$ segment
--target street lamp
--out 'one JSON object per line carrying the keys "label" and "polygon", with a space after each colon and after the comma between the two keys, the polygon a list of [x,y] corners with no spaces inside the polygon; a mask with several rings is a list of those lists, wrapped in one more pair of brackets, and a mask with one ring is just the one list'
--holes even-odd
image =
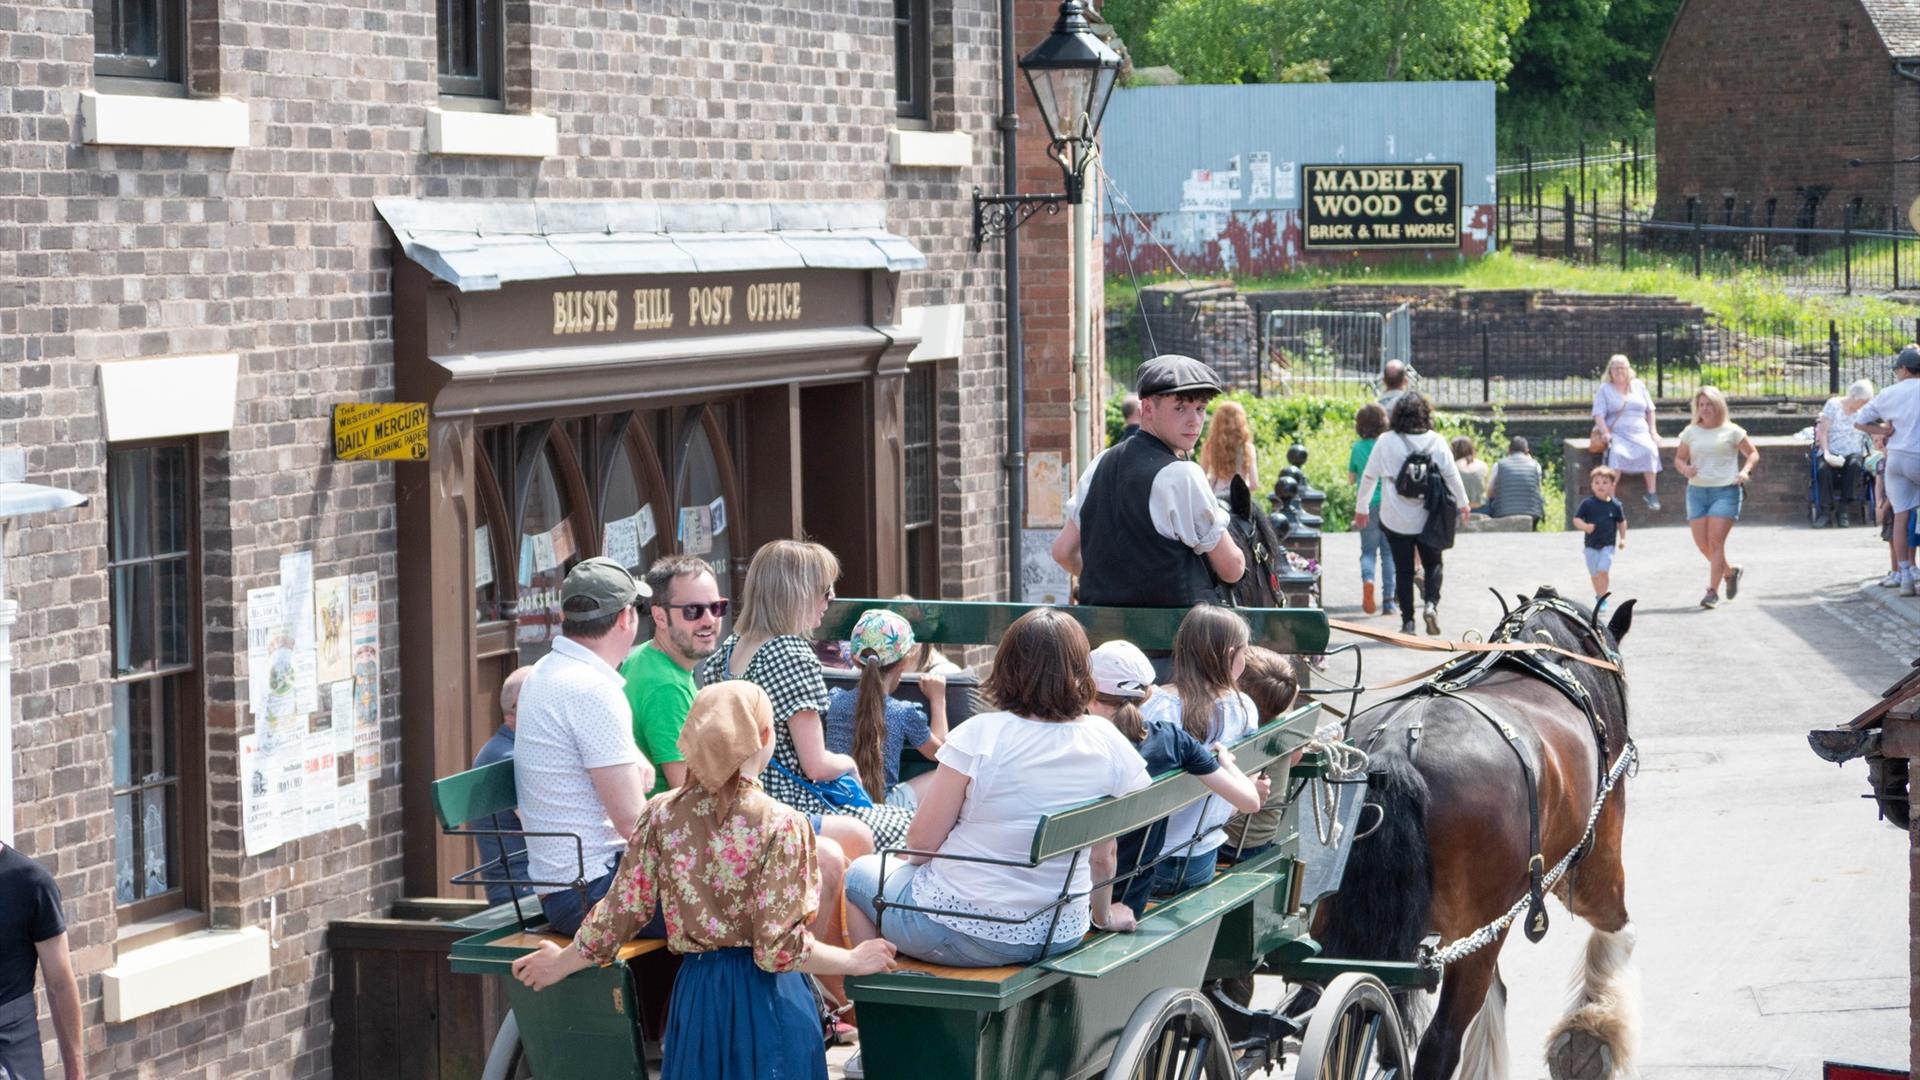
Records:
{"label": "street lamp", "polygon": [[1043,208],[1051,215],[1061,206],[1082,203],[1086,174],[1096,153],[1098,131],[1122,62],[1120,56],[1091,30],[1082,0],[1063,0],[1056,23],[1046,39],[1017,62],[1030,85],[1049,135],[1048,155],[1063,169],[1063,193],[985,195],[977,187],[973,193],[973,249],[978,252],[986,240],[1006,235]]}

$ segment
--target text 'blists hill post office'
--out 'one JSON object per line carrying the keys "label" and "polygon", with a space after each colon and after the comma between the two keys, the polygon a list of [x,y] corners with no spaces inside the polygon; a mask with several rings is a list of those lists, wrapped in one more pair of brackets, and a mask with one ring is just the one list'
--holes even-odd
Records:
{"label": "text 'blists hill post office'", "polygon": [[[402,950],[359,967],[329,928],[433,913],[472,852],[441,837],[427,806],[430,779],[464,769],[496,725],[503,677],[547,652],[559,628],[559,583],[575,560],[607,552],[638,568],[674,551],[704,554],[735,599],[756,546],[804,533],[837,551],[843,594],[1000,598],[1008,576],[1002,259],[972,250],[971,191],[1001,189],[1000,3],[597,5],[557,0],[288,5],[249,0],[107,0],[64,6],[0,3],[0,446],[25,449],[27,479],[80,492],[88,505],[20,521],[8,534],[6,587],[21,609],[13,630],[12,753],[0,755],[0,796],[13,808],[13,844],[51,869],[62,891],[81,982],[91,1076],[376,1076],[368,1042],[347,1040],[341,995],[399,1033],[393,1054],[435,1054],[424,1009],[444,963]],[[1034,443],[1069,447],[1065,352],[1029,382]],[[1018,21],[1050,22],[1059,4],[1020,0]],[[1065,291],[1066,277],[1038,271],[1033,288]]]}

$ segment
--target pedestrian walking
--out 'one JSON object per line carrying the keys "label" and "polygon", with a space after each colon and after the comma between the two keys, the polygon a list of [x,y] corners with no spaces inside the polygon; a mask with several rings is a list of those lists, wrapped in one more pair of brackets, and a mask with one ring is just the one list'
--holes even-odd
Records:
{"label": "pedestrian walking", "polygon": [[1710,609],[1718,605],[1723,581],[1727,600],[1737,597],[1744,569],[1727,561],[1726,540],[1741,511],[1745,486],[1760,456],[1744,429],[1731,421],[1723,393],[1715,387],[1704,386],[1693,396],[1692,421],[1679,435],[1674,467],[1688,479],[1687,516],[1694,543],[1709,563],[1709,582],[1700,606]]}
{"label": "pedestrian walking", "polygon": [[801,972],[838,976],[876,973],[894,968],[895,949],[884,940],[868,940],[849,950],[813,938],[807,926],[817,918],[820,880],[807,818],[768,796],[755,779],[775,749],[773,704],[762,688],[737,679],[709,686],[697,694],[683,726],[679,747],[687,768],[686,784],[648,803],[625,850],[616,885],[564,949],[547,942],[512,963],[513,975],[537,992],[586,967],[615,963],[619,949],[658,910],[663,913],[668,948],[683,958],[670,995],[661,1080],[755,1080],[766,1077],[824,1080],[827,1075],[818,1013]]}
{"label": "pedestrian walking", "polygon": [[1608,466],[1594,468],[1589,477],[1590,493],[1581,503],[1573,515],[1575,527],[1584,533],[1583,551],[1594,594],[1594,619],[1596,624],[1602,617],[1610,591],[1610,572],[1616,552],[1625,548],[1627,532],[1627,519],[1623,504],[1614,496],[1620,473]]}
{"label": "pedestrian walking", "polygon": [[1846,527],[1851,524],[1848,508],[1859,499],[1859,485],[1865,459],[1870,449],[1867,435],[1855,427],[1855,417],[1864,406],[1876,396],[1874,383],[1863,379],[1852,383],[1846,395],[1827,399],[1815,429],[1815,445],[1821,459],[1817,487],[1818,505],[1822,513],[1814,519],[1814,527]]}
{"label": "pedestrian walking", "polygon": [[1660,470],[1659,447],[1654,404],[1644,382],[1635,376],[1630,360],[1624,354],[1615,354],[1609,360],[1605,378],[1595,393],[1592,410],[1594,420],[1593,441],[1604,448],[1605,464],[1624,474],[1641,474],[1645,484],[1644,501],[1649,510],[1661,510],[1657,489],[1657,475]]}
{"label": "pedestrian walking", "polygon": [[[1391,615],[1396,611],[1394,564],[1378,519],[1383,487],[1375,490],[1365,516],[1356,515],[1355,524],[1361,539],[1360,568],[1363,581],[1363,610],[1369,615],[1376,611],[1375,566],[1379,568],[1380,594],[1384,599],[1383,613]],[[1387,410],[1376,402],[1360,406],[1355,419],[1356,440],[1351,449],[1348,464],[1349,482],[1357,486],[1368,459],[1379,437],[1386,432],[1389,421]]]}
{"label": "pedestrian walking", "polygon": [[1893,515],[1891,535],[1900,595],[1911,596],[1916,593],[1912,545],[1909,538],[1909,524],[1914,509],[1920,506],[1920,378],[1920,347],[1911,344],[1901,350],[1895,361],[1895,381],[1854,415],[1856,429],[1887,440],[1882,480]]}
{"label": "pedestrian walking", "polygon": [[1233,477],[1239,475],[1251,491],[1259,489],[1257,457],[1248,417],[1243,407],[1235,401],[1222,402],[1215,410],[1197,456],[1216,496],[1230,493]]}
{"label": "pedestrian walking", "polygon": [[48,871],[10,846],[0,842],[0,1076],[14,1080],[44,1080],[45,1071],[34,989],[36,970],[42,973],[66,1080],[85,1080],[80,994],[72,968],[61,895]]}
{"label": "pedestrian walking", "polygon": [[[1424,572],[1423,592],[1426,633],[1441,635],[1438,612],[1443,576],[1443,553],[1452,541],[1451,520],[1432,521],[1434,515],[1467,517],[1466,494],[1446,440],[1432,430],[1432,408],[1424,396],[1411,390],[1401,397],[1390,414],[1390,433],[1375,444],[1363,472],[1357,502],[1364,508],[1376,490],[1386,485],[1378,513],[1395,564],[1396,596],[1402,615],[1402,633],[1414,633],[1414,563],[1416,552]],[[1371,519],[1364,509],[1356,509],[1355,524],[1363,527]],[[1443,487],[1436,492],[1430,480],[1437,473]]]}

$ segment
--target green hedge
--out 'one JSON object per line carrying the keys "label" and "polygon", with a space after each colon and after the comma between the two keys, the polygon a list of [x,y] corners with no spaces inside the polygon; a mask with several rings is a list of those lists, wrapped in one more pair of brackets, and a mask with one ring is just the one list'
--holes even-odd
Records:
{"label": "green hedge", "polygon": [[[1266,491],[1270,491],[1273,477],[1286,465],[1286,451],[1295,440],[1304,444],[1310,456],[1304,468],[1310,483],[1328,494],[1322,513],[1325,531],[1350,531],[1356,487],[1348,482],[1346,464],[1354,441],[1354,417],[1362,401],[1350,398],[1294,396],[1262,398],[1238,391],[1221,399],[1237,401],[1247,412],[1254,435],[1263,490],[1256,493],[1256,504],[1264,508]],[[1503,420],[1497,412],[1490,420],[1453,413],[1435,413],[1435,429],[1449,438],[1463,434],[1476,438],[1482,459],[1491,462],[1501,457],[1508,440]],[[1559,463],[1542,460],[1545,503],[1550,508],[1563,504]],[[1106,416],[1109,440],[1117,438],[1123,426],[1117,397],[1109,401]],[[1561,528],[1557,515],[1549,513],[1542,530]]]}

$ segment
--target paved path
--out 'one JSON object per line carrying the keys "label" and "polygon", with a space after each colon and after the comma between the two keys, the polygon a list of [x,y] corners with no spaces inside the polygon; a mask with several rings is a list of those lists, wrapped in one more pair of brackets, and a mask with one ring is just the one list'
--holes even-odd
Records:
{"label": "paved path", "polygon": [[[1736,527],[1729,553],[1749,568],[1740,599],[1709,612],[1697,606],[1706,571],[1686,532],[1673,527],[1634,532],[1614,571],[1616,597],[1640,599],[1624,651],[1632,682],[1633,730],[1647,764],[1632,782],[1628,838],[1629,902],[1638,930],[1646,1007],[1641,1066],[1648,1078],[1815,1078],[1826,1057],[1903,1068],[1908,1064],[1906,837],[1875,819],[1859,763],[1840,769],[1815,760],[1804,742],[1807,728],[1840,723],[1871,703],[1920,653],[1920,605],[1859,584],[1886,569],[1886,550],[1872,530],[1822,531],[1786,526]],[[1511,593],[1550,583],[1572,598],[1591,599],[1575,534],[1465,534],[1447,562],[1444,629],[1490,628],[1500,613],[1489,584]],[[1515,937],[1502,956],[1511,992],[1510,1038],[1515,1078],[1544,1075],[1540,1050],[1585,937],[1585,927],[1556,905],[1554,930],[1538,947]],[[1327,607],[1338,616],[1358,616],[1357,538],[1347,533],[1327,538]],[[1368,681],[1382,681],[1432,662],[1407,653],[1369,647]]]}

